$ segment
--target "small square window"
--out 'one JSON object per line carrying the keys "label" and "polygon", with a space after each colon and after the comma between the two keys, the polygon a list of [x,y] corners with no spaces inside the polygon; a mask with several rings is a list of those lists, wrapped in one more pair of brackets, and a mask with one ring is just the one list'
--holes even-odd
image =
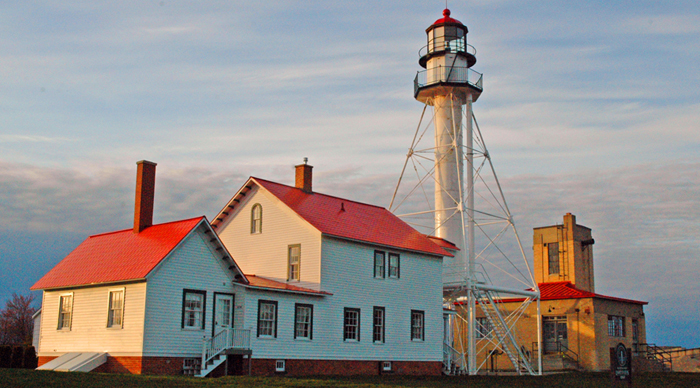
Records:
{"label": "small square window", "polygon": [[275,371],[278,372],[285,372],[286,370],[286,364],[285,360],[276,360],[275,365]]}
{"label": "small square window", "polygon": [[382,371],[388,372],[392,370],[392,363],[389,361],[383,361],[382,364]]}

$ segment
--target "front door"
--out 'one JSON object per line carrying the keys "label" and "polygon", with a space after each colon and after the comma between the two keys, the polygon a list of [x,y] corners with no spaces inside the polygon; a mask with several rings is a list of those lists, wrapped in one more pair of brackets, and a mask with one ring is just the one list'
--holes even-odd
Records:
{"label": "front door", "polygon": [[568,347],[567,323],[566,316],[551,316],[547,317],[543,317],[543,325],[544,353],[553,353],[559,351],[558,347],[558,343],[562,344],[563,346]]}
{"label": "front door", "polygon": [[233,327],[233,317],[234,295],[230,294],[222,294],[216,293],[215,297],[213,334],[216,334],[225,329]]}

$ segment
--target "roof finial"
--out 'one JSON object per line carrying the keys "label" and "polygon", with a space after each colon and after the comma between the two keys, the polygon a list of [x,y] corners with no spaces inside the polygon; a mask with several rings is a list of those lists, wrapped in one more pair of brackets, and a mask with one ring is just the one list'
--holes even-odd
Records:
{"label": "roof finial", "polygon": [[306,165],[308,162],[308,157],[304,157],[303,160],[304,164]]}
{"label": "roof finial", "polygon": [[443,16],[446,18],[450,17],[451,13],[451,12],[448,8],[445,8],[444,12],[443,10]]}

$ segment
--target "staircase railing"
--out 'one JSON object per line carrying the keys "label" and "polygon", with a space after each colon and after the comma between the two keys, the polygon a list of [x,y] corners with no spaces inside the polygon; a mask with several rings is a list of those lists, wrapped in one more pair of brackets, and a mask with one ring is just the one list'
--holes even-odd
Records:
{"label": "staircase railing", "polygon": [[644,343],[640,344],[639,343],[640,349],[643,353],[646,353],[646,357],[648,360],[658,362],[661,366],[663,371],[669,371],[669,372],[673,370],[672,366],[673,358],[669,352],[662,348],[654,344],[650,343]]}
{"label": "staircase railing", "polygon": [[206,368],[208,362],[228,349],[239,349],[250,350],[250,330],[244,329],[225,328],[211,337],[206,337],[203,339],[202,362],[202,368]]}
{"label": "staircase railing", "polygon": [[575,352],[562,343],[558,341],[557,342],[557,350],[558,352],[563,358],[568,359],[573,362],[578,366],[579,364],[579,355]]}

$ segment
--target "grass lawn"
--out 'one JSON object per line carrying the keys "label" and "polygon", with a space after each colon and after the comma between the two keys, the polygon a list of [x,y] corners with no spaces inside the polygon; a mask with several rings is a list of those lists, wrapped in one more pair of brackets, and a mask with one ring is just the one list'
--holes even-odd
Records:
{"label": "grass lawn", "polygon": [[[352,387],[378,388],[401,387],[458,387],[462,388],[541,387],[548,388],[563,387],[570,388],[611,387],[608,373],[569,373],[537,377],[529,376],[514,377],[498,376],[426,377],[391,376],[325,377],[292,378],[288,377],[227,377],[211,379],[202,379],[186,377],[169,377],[88,373],[72,373],[11,369],[0,369],[0,387],[72,387],[91,388],[134,387],[177,388],[200,387],[205,388],[250,387],[333,387],[347,388]],[[700,374],[664,373],[654,373],[635,376],[634,387],[658,387],[662,388],[681,387],[700,387]]]}

